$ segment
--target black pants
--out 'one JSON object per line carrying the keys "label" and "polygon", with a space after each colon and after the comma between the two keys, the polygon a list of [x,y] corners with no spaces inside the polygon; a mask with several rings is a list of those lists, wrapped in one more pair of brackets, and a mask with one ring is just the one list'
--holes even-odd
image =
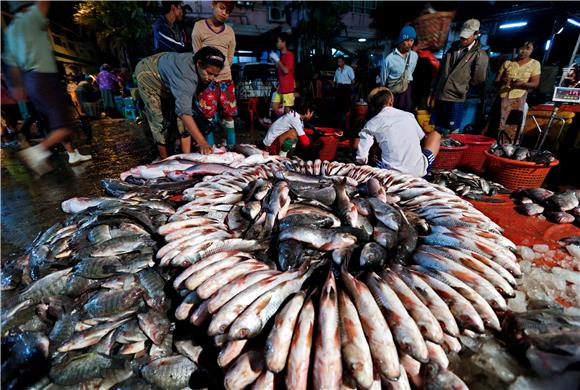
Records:
{"label": "black pants", "polygon": [[338,113],[343,115],[350,111],[352,87],[348,84],[337,84],[336,89],[336,106]]}

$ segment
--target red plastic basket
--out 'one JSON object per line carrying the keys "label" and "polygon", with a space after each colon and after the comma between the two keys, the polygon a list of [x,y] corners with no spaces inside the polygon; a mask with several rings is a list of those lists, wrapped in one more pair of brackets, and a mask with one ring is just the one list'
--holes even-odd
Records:
{"label": "red plastic basket", "polygon": [[477,172],[482,172],[486,158],[485,152],[489,150],[490,146],[496,142],[495,139],[486,136],[467,134],[450,134],[449,137],[459,141],[468,147],[464,152],[458,165],[459,166],[469,168]]}
{"label": "red plastic basket", "polygon": [[[326,160],[331,161],[335,158],[337,149],[339,142],[339,137],[336,133],[341,131],[339,129],[333,128],[319,127],[315,127],[315,130],[325,133],[319,137],[322,144],[322,147],[319,155],[319,159],[323,161]],[[314,131],[308,128],[303,129],[307,135],[313,135]]]}
{"label": "red plastic basket", "polygon": [[460,162],[464,152],[468,147],[464,145],[463,146],[451,147],[441,146],[436,158],[433,164],[432,169],[445,169],[450,170],[455,168]]}
{"label": "red plastic basket", "polygon": [[484,153],[487,157],[486,172],[491,180],[501,184],[509,189],[514,190],[525,188],[533,188],[540,187],[543,183],[551,168],[559,164],[558,160],[553,161],[549,166],[534,163],[534,162],[519,161],[497,156],[487,151]]}
{"label": "red plastic basket", "polygon": [[331,161],[335,158],[338,145],[338,141],[339,137],[335,134],[340,130],[333,128],[317,127],[314,129],[325,133],[325,135],[321,136],[320,139],[322,143],[322,148],[320,152],[319,159],[323,161],[326,160]]}

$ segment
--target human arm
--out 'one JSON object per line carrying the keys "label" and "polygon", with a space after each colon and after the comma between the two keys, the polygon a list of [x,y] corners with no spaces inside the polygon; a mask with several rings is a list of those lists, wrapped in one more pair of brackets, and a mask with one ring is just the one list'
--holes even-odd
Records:
{"label": "human arm", "polygon": [[359,140],[357,148],[356,157],[356,162],[360,164],[368,164],[368,158],[369,152],[371,148],[375,141],[374,137],[370,131],[366,126],[359,134]]}
{"label": "human arm", "polygon": [[289,72],[288,64],[286,64],[286,66],[282,63],[281,59],[275,62],[277,67],[285,74],[288,74]]}
{"label": "human arm", "polygon": [[199,25],[197,22],[194,26],[191,37],[192,41],[192,45],[193,51],[194,53],[198,51],[203,47],[202,44],[202,40],[201,33]]}
{"label": "human arm", "polygon": [[418,55],[415,51],[411,50],[409,53],[410,57],[409,60],[408,73],[409,77],[412,77],[413,74],[417,65],[418,59]]}
{"label": "human arm", "polygon": [[524,89],[528,89],[530,90],[535,88],[539,86],[540,80],[540,75],[534,75],[536,76],[531,76],[529,80],[527,82],[521,81],[517,81],[511,84],[513,88]]}
{"label": "human arm", "polygon": [[234,58],[236,46],[235,34],[232,34],[232,39],[229,44],[228,47],[228,51],[227,55],[228,59],[228,62],[230,65],[233,64],[233,60]]}
{"label": "human arm", "polygon": [[43,16],[47,17],[50,7],[50,1],[37,1],[37,4],[36,2],[39,11]]}
{"label": "human arm", "polygon": [[480,51],[476,54],[477,58],[475,60],[475,65],[470,83],[473,86],[478,85],[486,81],[488,68],[489,58],[485,52]]}
{"label": "human arm", "polygon": [[290,121],[290,125],[294,128],[298,136],[299,142],[302,146],[309,146],[310,144],[310,140],[308,136],[306,134],[304,130],[304,126],[302,121],[298,115],[296,114]]}
{"label": "human arm", "polygon": [[389,57],[388,55],[382,63],[380,80],[381,82],[379,83],[383,86],[386,86],[387,84],[389,73]]}
{"label": "human arm", "polygon": [[200,131],[192,115],[187,114],[183,114],[179,116],[183,123],[185,128],[191,135],[198,145],[202,154],[210,154],[212,151],[212,147],[208,143],[204,136]]}
{"label": "human arm", "polygon": [[27,97],[25,87],[24,89],[22,78],[22,71],[16,66],[11,66],[9,71],[11,88],[10,89],[11,94],[15,100],[19,102],[26,100]]}

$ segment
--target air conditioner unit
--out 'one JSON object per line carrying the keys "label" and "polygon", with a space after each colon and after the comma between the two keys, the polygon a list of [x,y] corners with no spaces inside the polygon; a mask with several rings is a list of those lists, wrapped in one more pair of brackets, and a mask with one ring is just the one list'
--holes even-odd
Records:
{"label": "air conditioner unit", "polygon": [[268,21],[270,22],[274,22],[281,23],[286,22],[286,15],[285,11],[283,7],[270,6],[268,9]]}

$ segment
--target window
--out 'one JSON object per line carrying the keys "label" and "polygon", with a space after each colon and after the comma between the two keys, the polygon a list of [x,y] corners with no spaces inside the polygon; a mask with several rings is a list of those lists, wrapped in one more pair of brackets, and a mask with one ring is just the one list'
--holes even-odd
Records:
{"label": "window", "polygon": [[352,1],[352,5],[351,8],[352,12],[357,13],[362,13],[369,14],[374,10],[375,10],[377,5],[377,1]]}

